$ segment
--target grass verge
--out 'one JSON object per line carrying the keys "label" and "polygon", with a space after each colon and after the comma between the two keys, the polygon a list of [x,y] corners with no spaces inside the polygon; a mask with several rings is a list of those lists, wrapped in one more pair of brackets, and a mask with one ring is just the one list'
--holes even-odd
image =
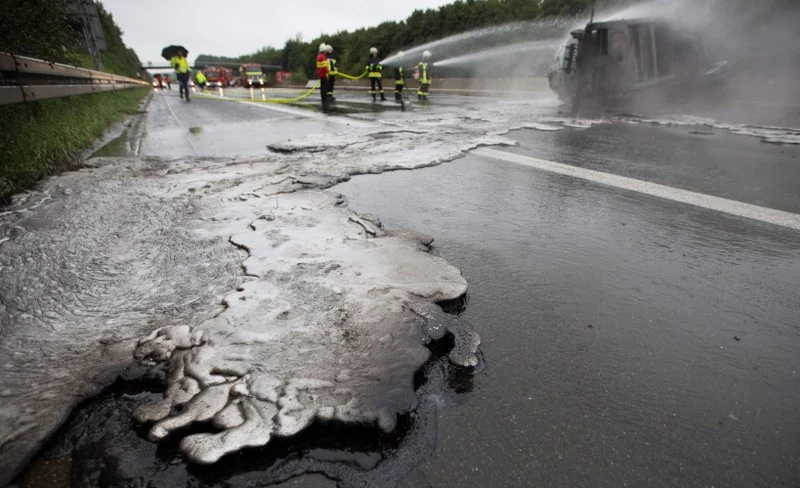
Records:
{"label": "grass verge", "polygon": [[28,188],[47,175],[77,167],[79,155],[104,132],[107,127],[127,114],[135,114],[139,103],[149,92],[150,88],[144,87],[111,92],[45,100],[38,102],[0,106],[0,204],[8,203],[11,195]]}

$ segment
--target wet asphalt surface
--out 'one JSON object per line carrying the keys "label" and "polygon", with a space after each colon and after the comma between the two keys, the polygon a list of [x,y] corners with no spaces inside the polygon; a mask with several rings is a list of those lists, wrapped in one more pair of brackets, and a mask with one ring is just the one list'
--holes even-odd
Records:
{"label": "wet asphalt surface", "polygon": [[[358,177],[334,188],[347,195],[352,208],[381,215],[387,227],[411,227],[435,236],[439,253],[461,269],[470,284],[470,301],[465,317],[479,329],[488,368],[459,406],[441,410],[437,446],[432,458],[418,469],[418,478],[405,486],[419,486],[419,478],[434,486],[792,486],[800,479],[800,301],[800,235],[791,230],[469,155],[453,163],[417,171]],[[521,145],[508,151],[794,212],[798,211],[799,148],[766,144],[752,138],[689,127],[630,126],[615,124],[555,132],[517,131],[511,134]]]}
{"label": "wet asphalt surface", "polygon": [[[436,431],[433,452],[406,476],[399,486],[794,486],[800,478],[800,301],[800,235],[795,231],[472,155],[428,169],[359,176],[333,189],[346,195],[353,210],[378,214],[387,228],[408,228],[434,235],[436,252],[461,269],[470,285],[469,305],[463,316],[479,330],[487,366],[468,387],[443,400],[435,420],[422,423]],[[765,144],[756,139],[708,129],[613,124],[550,132],[519,130],[508,135],[520,144],[504,150],[792,212],[800,212],[798,147]],[[197,100],[186,106],[155,102],[149,107],[148,136],[141,145],[141,154],[175,159],[202,155],[247,156],[263,154],[265,129],[277,141],[298,134],[339,130],[345,117],[300,117],[253,106]],[[355,122],[393,115],[389,110],[375,112],[354,96],[349,108]],[[285,481],[286,486],[335,486],[316,473]],[[440,99],[442,107],[471,103],[466,97],[447,96]],[[200,126],[197,138],[186,129]]]}

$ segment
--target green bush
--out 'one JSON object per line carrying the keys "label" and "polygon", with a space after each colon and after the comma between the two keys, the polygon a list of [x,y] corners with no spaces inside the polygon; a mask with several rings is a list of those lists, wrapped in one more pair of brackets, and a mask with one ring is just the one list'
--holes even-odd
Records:
{"label": "green bush", "polygon": [[0,106],[0,202],[7,202],[11,195],[30,187],[44,176],[76,167],[79,155],[106,130],[109,125],[127,114],[136,113],[139,102],[149,93],[149,88],[143,87],[103,93],[45,100],[31,103]]}

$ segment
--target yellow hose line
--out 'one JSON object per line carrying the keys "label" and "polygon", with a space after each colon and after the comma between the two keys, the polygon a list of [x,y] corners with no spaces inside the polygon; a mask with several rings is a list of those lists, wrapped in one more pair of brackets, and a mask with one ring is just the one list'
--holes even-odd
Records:
{"label": "yellow hose line", "polygon": [[308,91],[297,97],[291,98],[283,98],[262,100],[252,99],[231,98],[227,98],[205,95],[203,94],[195,95],[196,98],[224,101],[232,101],[258,103],[292,103],[303,99],[309,96],[319,87],[320,84],[319,79],[313,87],[308,90]]}
{"label": "yellow hose line", "polygon": [[290,103],[301,100],[311,95],[320,85],[320,81],[318,80],[313,87],[303,94],[299,96],[294,98],[284,99],[283,98],[279,99],[255,100],[249,100],[252,101],[262,103]]}
{"label": "yellow hose line", "polygon": [[359,80],[363,78],[367,73],[366,69],[362,74],[356,77],[356,76],[349,75],[345,73],[341,72],[337,72],[336,71],[335,76],[340,76],[347,79],[354,80]]}

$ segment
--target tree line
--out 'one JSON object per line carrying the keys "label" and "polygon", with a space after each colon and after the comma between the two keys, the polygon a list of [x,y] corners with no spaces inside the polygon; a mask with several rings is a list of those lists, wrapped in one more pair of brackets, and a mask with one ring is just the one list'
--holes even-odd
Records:
{"label": "tree line", "polygon": [[[70,0],[0,0],[0,16],[3,20],[3,27],[0,31],[0,51],[93,69],[94,65],[86,45],[80,20],[71,13],[70,7],[74,2]],[[122,40],[122,32],[114,21],[112,16],[100,2],[96,2],[97,11],[108,48],[100,53],[104,71],[136,78],[141,70],[141,63],[133,49],[127,47]]]}

